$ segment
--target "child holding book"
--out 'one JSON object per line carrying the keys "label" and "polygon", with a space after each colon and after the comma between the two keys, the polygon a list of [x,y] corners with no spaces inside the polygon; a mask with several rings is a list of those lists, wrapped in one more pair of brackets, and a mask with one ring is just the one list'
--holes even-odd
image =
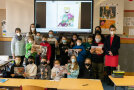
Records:
{"label": "child holding book", "polygon": [[42,57],[40,65],[38,67],[37,73],[37,77],[40,79],[50,80],[51,78],[51,69],[49,65],[48,66],[46,57]]}
{"label": "child holding book", "polygon": [[79,74],[79,66],[77,62],[76,56],[72,55],[71,58],[71,64],[70,62],[67,66],[67,69],[68,73],[67,74],[67,78],[77,78]]}

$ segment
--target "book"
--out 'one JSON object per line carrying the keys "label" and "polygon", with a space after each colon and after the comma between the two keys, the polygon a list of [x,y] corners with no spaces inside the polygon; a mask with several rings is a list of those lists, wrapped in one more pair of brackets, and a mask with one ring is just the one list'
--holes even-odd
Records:
{"label": "book", "polygon": [[23,76],[24,72],[24,67],[14,67],[14,74],[18,76]]}
{"label": "book", "polygon": [[78,53],[79,53],[77,49],[68,49],[68,56],[76,55],[74,56],[78,57]]}
{"label": "book", "polygon": [[0,83],[3,83],[7,81],[9,79],[0,79]]}
{"label": "book", "polygon": [[41,48],[43,48],[39,45],[32,45],[31,52],[35,52],[40,53],[41,52]]}

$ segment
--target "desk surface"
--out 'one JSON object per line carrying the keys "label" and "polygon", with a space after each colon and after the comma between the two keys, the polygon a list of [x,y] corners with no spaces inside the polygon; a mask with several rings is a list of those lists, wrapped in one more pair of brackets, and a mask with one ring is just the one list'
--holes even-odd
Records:
{"label": "desk surface", "polygon": [[15,79],[9,78],[9,80],[3,83],[0,83],[0,86],[15,87],[19,87],[23,85],[28,85],[39,86],[45,88],[57,88],[59,83],[58,81],[42,80],[34,79]]}
{"label": "desk surface", "polygon": [[114,78],[111,76],[108,77],[113,81],[113,83],[117,86],[134,86],[134,76],[124,76],[124,78]]}
{"label": "desk surface", "polygon": [[102,84],[100,80],[96,80],[86,79],[74,79],[64,78],[60,80],[59,84],[58,89],[63,90],[61,89],[68,90],[103,90]]}

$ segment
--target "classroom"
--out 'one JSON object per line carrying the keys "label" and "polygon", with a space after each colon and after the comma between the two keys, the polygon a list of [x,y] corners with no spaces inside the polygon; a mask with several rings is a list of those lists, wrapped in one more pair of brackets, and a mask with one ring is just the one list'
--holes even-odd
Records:
{"label": "classroom", "polygon": [[0,0],[0,90],[134,90],[134,36],[134,0]]}

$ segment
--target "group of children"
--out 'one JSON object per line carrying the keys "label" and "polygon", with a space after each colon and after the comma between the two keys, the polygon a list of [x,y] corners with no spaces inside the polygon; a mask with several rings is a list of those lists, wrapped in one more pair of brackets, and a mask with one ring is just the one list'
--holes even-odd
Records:
{"label": "group of children", "polygon": [[[25,67],[24,73],[22,76],[18,76],[22,78],[23,77],[31,79],[36,79],[34,78],[42,79],[46,79],[50,80],[51,79],[55,80],[59,80],[64,77],[65,78],[76,78],[95,79],[99,79],[103,80],[104,76],[104,66],[108,67],[107,68],[106,71],[108,76],[109,75],[111,74],[112,70],[115,70],[118,64],[118,51],[120,47],[120,39],[116,34],[115,36],[116,27],[112,24],[109,29],[110,31],[110,35],[109,35],[105,38],[101,33],[101,29],[98,25],[95,29],[95,34],[93,35],[89,35],[87,39],[87,42],[85,42],[75,34],[73,35],[71,40],[69,41],[66,36],[62,36],[61,40],[58,41],[55,37],[54,39],[54,34],[52,30],[50,30],[48,34],[49,38],[45,35],[41,36],[41,35],[38,31],[37,33],[34,24],[31,24],[30,28],[30,32],[27,34],[25,38],[21,35],[21,30],[17,27],[15,31],[16,34],[12,41],[11,45],[11,49],[14,60],[15,58],[15,62],[14,64],[11,68],[11,77],[18,77],[14,73],[14,67]],[[34,52],[34,50],[31,50],[33,45],[40,45],[43,49],[45,51],[38,52]],[[69,49],[74,49],[78,52],[78,56],[73,55],[72,54],[70,58],[68,55]],[[60,57],[55,59],[55,55],[57,49],[60,53],[58,57]],[[105,57],[105,64],[104,61],[104,55]],[[50,43],[54,42],[54,44]],[[25,64],[26,66],[23,65]]]}

